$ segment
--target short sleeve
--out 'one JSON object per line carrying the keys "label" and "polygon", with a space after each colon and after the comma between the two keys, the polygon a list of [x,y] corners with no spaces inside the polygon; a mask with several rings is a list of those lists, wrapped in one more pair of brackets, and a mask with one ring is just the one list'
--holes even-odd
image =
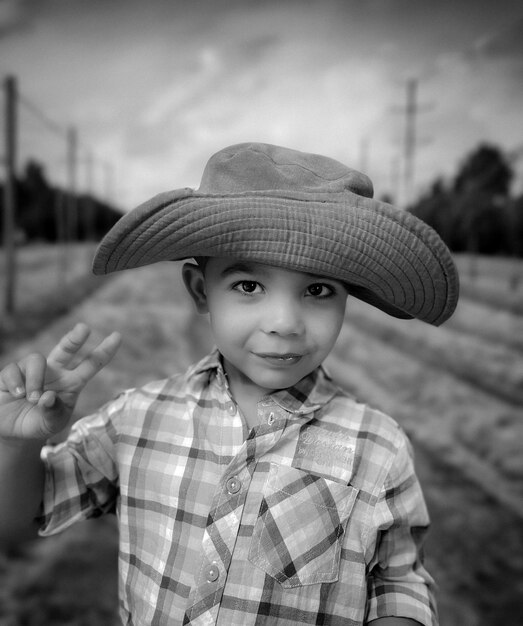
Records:
{"label": "short sleeve", "polygon": [[401,430],[400,446],[375,509],[374,522],[378,530],[378,542],[374,559],[370,570],[367,620],[388,616],[395,616],[413,619],[427,626],[437,626],[438,620],[434,594],[434,581],[423,566],[422,546],[429,524],[429,517],[420,484],[414,470],[412,448],[408,439]]}
{"label": "short sleeve", "polygon": [[61,532],[77,521],[99,516],[115,510],[118,493],[118,471],[116,459],[116,446],[118,439],[118,423],[125,404],[125,394],[104,406],[99,412],[81,419],[74,424],[66,441],[55,446],[48,445],[43,448],[41,457],[45,468],[45,482],[41,516],[37,519],[40,524],[40,535],[45,536]]}

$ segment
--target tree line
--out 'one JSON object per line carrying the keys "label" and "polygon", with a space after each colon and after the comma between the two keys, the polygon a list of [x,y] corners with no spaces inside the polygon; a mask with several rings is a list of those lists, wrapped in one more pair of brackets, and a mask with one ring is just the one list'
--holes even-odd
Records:
{"label": "tree line", "polygon": [[[433,227],[440,235],[452,251],[490,255],[523,256],[523,194],[515,197],[510,193],[514,175],[514,169],[510,158],[494,145],[481,144],[463,159],[455,175],[447,180],[439,178],[417,199],[407,209]],[[49,183],[42,165],[31,159],[16,182],[17,208],[15,218],[15,226],[20,239],[27,242],[38,241],[58,242],[65,239],[78,241],[99,240],[122,215],[116,208],[88,194],[75,196],[73,205],[69,193]],[[0,208],[3,208],[3,193],[0,197]],[[70,206],[75,207],[73,217]]]}
{"label": "tree line", "polygon": [[[99,240],[122,215],[115,207],[89,194],[78,194],[73,197],[71,193],[49,183],[43,166],[35,160],[29,160],[21,175],[17,177],[15,187],[16,207],[14,219],[15,223],[15,236],[19,243],[42,241],[47,242]],[[0,186],[0,210],[4,211],[4,199],[3,190]],[[3,224],[0,220],[0,236],[3,240]]]}
{"label": "tree line", "polygon": [[423,194],[409,206],[408,210],[429,224],[436,230],[452,251],[489,255],[498,255],[523,257],[523,195],[515,196],[511,195],[511,186],[515,174],[511,159],[497,147],[489,144],[481,144],[463,159],[455,175],[449,180],[445,181],[441,178],[435,180],[427,192]]}

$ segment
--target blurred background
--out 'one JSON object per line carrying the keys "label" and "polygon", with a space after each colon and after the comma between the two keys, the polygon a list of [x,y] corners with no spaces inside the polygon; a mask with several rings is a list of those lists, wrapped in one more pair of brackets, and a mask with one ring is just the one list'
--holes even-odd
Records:
{"label": "blurred background", "polygon": [[[180,370],[211,347],[205,319],[195,317],[183,294],[175,266],[167,264],[102,279],[89,274],[95,243],[124,212],[159,192],[182,187],[198,187],[204,165],[213,152],[236,142],[261,141],[328,155],[370,175],[377,197],[414,213],[436,228],[453,252],[461,274],[462,297],[455,316],[441,328],[390,319],[360,302],[351,303],[339,345],[327,364],[343,386],[393,415],[411,435],[434,526],[427,547],[427,564],[438,583],[442,624],[453,626],[523,625],[523,104],[523,6],[516,0],[205,0],[112,0],[0,0],[0,236],[0,365],[32,349],[47,350],[76,320],[88,321],[98,336],[116,328],[124,332],[124,346],[113,363],[87,389],[77,414],[92,410],[123,388]],[[60,624],[116,624],[116,529],[111,519],[81,524],[58,537],[0,551],[0,626]]]}

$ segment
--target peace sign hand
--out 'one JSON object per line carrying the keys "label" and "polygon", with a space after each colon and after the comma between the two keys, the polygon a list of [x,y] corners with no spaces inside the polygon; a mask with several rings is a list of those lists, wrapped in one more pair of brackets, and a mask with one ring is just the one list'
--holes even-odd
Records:
{"label": "peace sign hand", "polygon": [[17,362],[8,364],[0,373],[0,437],[7,438],[44,440],[66,428],[80,393],[87,383],[104,367],[111,361],[120,346],[121,338],[120,333],[113,333],[102,340],[95,348],[83,355],[80,352],[92,331],[84,324],[77,324],[74,329],[65,335],[52,350],[47,359],[39,353],[30,354]]}

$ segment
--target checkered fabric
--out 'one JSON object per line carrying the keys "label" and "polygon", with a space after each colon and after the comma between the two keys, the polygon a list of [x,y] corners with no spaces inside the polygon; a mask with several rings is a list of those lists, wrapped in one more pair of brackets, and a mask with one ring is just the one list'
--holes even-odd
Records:
{"label": "checkered fabric", "polygon": [[301,624],[360,625],[377,617],[392,615],[409,617],[425,625],[437,624],[432,581],[421,563],[420,544],[429,520],[413,466],[410,444],[402,431],[392,419],[356,401],[335,387],[321,367],[293,388],[274,393],[258,403],[259,427],[248,430],[229,392],[217,352],[212,354],[184,374],[127,392],[91,416],[77,422],[65,443],[42,450],[47,472],[41,535],[57,533],[76,521],[116,510],[120,529],[119,572],[122,623],[143,626],[175,624],[245,626],[253,624]]}

